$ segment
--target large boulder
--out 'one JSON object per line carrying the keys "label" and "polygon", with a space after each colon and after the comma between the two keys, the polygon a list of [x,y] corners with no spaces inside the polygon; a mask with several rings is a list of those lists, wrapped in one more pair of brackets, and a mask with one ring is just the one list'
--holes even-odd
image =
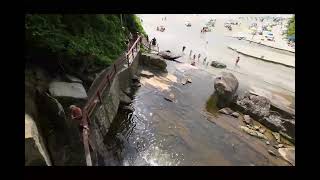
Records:
{"label": "large boulder", "polygon": [[253,117],[255,119],[261,119],[267,116],[269,116],[270,112],[270,101],[266,98],[262,96],[252,95],[248,94],[250,93],[246,93],[241,97],[240,97],[236,100],[236,104],[240,110],[241,110],[246,113]]}
{"label": "large boulder", "polygon": [[66,108],[70,105],[73,104],[84,105],[88,97],[86,91],[81,83],[74,83],[62,82],[54,81],[49,84],[49,91],[51,95],[55,98],[57,98],[64,108]]}
{"label": "large boulder", "polygon": [[220,62],[216,61],[212,61],[210,65],[217,68],[226,68],[226,65]]}
{"label": "large boulder", "polygon": [[148,66],[155,69],[166,71],[167,63],[166,65],[166,60],[164,59],[160,56],[154,54],[146,53],[142,53],[141,58],[142,64],[146,66]]}
{"label": "large boulder", "polygon": [[51,166],[51,160],[42,137],[38,130],[37,126],[35,122],[31,116],[27,114],[25,114],[25,165],[28,166]]}
{"label": "large boulder", "polygon": [[214,87],[216,91],[215,93],[217,94],[218,98],[217,106],[221,108],[224,107],[228,106],[232,101],[237,90],[239,83],[237,79],[232,73],[222,72],[222,74],[216,78],[215,77],[214,83]]}
{"label": "large boulder", "polygon": [[162,51],[158,53],[158,55],[165,59],[172,60],[174,60],[182,56],[181,54],[177,54],[173,53],[169,50],[165,50],[167,51]]}

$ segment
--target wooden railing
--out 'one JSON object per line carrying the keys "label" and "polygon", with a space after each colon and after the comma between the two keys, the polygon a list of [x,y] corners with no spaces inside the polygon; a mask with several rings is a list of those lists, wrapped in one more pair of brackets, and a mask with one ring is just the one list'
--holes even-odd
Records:
{"label": "wooden railing", "polygon": [[88,122],[90,122],[90,117],[98,103],[103,103],[103,99],[102,95],[106,88],[110,86],[115,75],[126,62],[129,68],[133,60],[140,50],[140,45],[142,41],[141,35],[140,37],[139,35],[131,47],[126,54],[115,61],[109,70],[105,73],[103,78],[102,78],[101,82],[98,82],[98,86],[90,90],[94,93],[90,93],[90,97],[88,97],[88,100],[82,110],[83,114],[82,121],[83,126],[84,126],[82,134],[83,136],[83,141],[87,166],[92,166],[92,163],[89,145],[90,147],[89,138],[89,129],[85,128],[88,127]]}

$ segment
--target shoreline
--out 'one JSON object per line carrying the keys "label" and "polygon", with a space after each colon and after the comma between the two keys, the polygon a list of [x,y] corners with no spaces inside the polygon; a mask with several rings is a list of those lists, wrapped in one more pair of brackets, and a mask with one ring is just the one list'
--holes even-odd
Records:
{"label": "shoreline", "polygon": [[260,60],[267,62],[268,62],[281,65],[291,68],[295,68],[295,66],[279,62],[268,59],[263,59],[265,58],[258,57],[254,55],[251,55],[247,53],[243,52],[229,46],[227,46],[228,48],[237,52],[246,56],[254,58]]}

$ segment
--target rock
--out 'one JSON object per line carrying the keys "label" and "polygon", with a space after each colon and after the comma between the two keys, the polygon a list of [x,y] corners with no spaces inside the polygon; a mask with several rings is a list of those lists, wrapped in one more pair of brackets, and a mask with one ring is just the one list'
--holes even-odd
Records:
{"label": "rock", "polygon": [[134,82],[140,82],[139,77],[135,75],[133,75],[132,80]]}
{"label": "rock", "polygon": [[141,87],[141,83],[136,82],[138,83],[133,83],[132,86],[135,87]]}
{"label": "rock", "polygon": [[174,94],[170,93],[169,96],[163,98],[166,100],[170,102],[173,102],[175,97],[174,98]]}
{"label": "rock", "polygon": [[263,125],[267,127],[271,130],[273,131],[277,131],[277,132],[281,130],[284,130],[284,127],[282,125],[282,121],[280,117],[281,116],[274,115],[270,115],[266,117],[264,117],[261,119],[258,120],[263,124]]}
{"label": "rock", "polygon": [[271,102],[271,104],[270,109],[274,111],[278,112],[283,116],[287,118],[291,118],[295,116],[295,112],[294,108],[291,108],[283,105],[279,103]]}
{"label": "rock", "polygon": [[292,165],[295,166],[295,148],[291,147],[289,148],[279,148],[278,151],[281,156],[282,157],[286,160]]}
{"label": "rock", "polygon": [[273,135],[278,143],[282,142],[281,141],[280,138],[280,134],[276,132],[272,132]]}
{"label": "rock", "polygon": [[268,153],[273,156],[277,156],[276,153],[271,150],[268,150]]}
{"label": "rock", "polygon": [[131,98],[127,96],[124,92],[120,91],[120,103],[125,104],[130,104],[132,102]]}
{"label": "rock", "polygon": [[284,137],[289,141],[294,144],[295,144],[295,138],[290,137],[290,136],[285,133],[281,131],[280,130],[280,135]]}
{"label": "rock", "polygon": [[61,98],[61,97],[65,98],[80,99],[87,99],[87,94],[82,84],[78,83],[57,82],[51,82],[49,85],[49,91],[52,96],[57,98]]}
{"label": "rock", "polygon": [[192,83],[192,82],[191,78],[187,78],[187,79],[182,80],[182,85],[189,84],[187,83]]}
{"label": "rock", "polygon": [[70,82],[77,83],[81,83],[82,85],[82,80],[81,80],[78,78],[67,74],[66,77],[69,83]]}
{"label": "rock", "polygon": [[278,146],[277,145],[273,145],[274,148],[277,149],[278,149]]}
{"label": "rock", "polygon": [[270,107],[270,101],[266,98],[262,96],[252,95],[248,94],[250,93],[246,93],[241,97],[240,97],[236,100],[236,104],[239,109],[245,113],[247,113],[254,118],[258,120],[259,119],[261,119],[269,115]]}
{"label": "rock", "polygon": [[253,136],[257,137],[261,139],[266,139],[267,141],[267,137],[261,133],[257,131],[256,131],[244,126],[240,126],[241,130],[242,130],[247,133]]}
{"label": "rock", "polygon": [[167,66],[166,61],[165,59],[164,59],[160,56],[154,54],[146,53],[142,53],[141,56],[141,60],[142,64],[153,68],[165,71]]}
{"label": "rock", "polygon": [[241,115],[237,112],[234,112],[230,115],[236,118],[237,118]]}
{"label": "rock", "polygon": [[175,54],[168,50],[164,51],[162,51],[157,54],[158,55],[165,59],[172,60],[174,60],[182,56],[183,55],[177,54]]}
{"label": "rock", "polygon": [[260,128],[260,126],[255,125],[254,128],[255,130],[259,130]]}
{"label": "rock", "polygon": [[27,114],[25,114],[25,166],[52,166],[51,161],[46,147],[44,143],[43,138],[39,132],[36,124],[32,117]]}
{"label": "rock", "polygon": [[218,99],[217,106],[221,108],[228,106],[232,101],[237,90],[239,84],[237,79],[232,73],[222,72],[222,73],[219,77],[215,78],[214,83],[214,87],[216,95],[217,93]]}
{"label": "rock", "polygon": [[243,121],[247,124],[252,124],[252,120],[249,115],[244,115],[243,117]]}
{"label": "rock", "polygon": [[291,139],[295,139],[295,121],[293,120],[286,119],[282,119],[282,120],[281,124],[284,129],[282,130],[289,136],[290,136]]}
{"label": "rock", "polygon": [[270,142],[268,141],[265,142],[267,143],[265,144],[270,145]]}
{"label": "rock", "polygon": [[259,132],[263,134],[266,132],[266,129],[262,128],[261,129],[260,127]]}
{"label": "rock", "polygon": [[145,70],[144,70],[142,71],[141,71],[140,75],[147,78],[150,78],[154,76],[154,74],[149,71]]}
{"label": "rock", "polygon": [[226,65],[220,62],[216,61],[212,61],[210,65],[217,68],[226,68]]}
{"label": "rock", "polygon": [[123,106],[122,109],[128,111],[133,112],[135,110],[130,106]]}
{"label": "rock", "polygon": [[283,148],[285,146],[282,144],[278,144],[277,147],[279,148]]}
{"label": "rock", "polygon": [[228,115],[232,114],[233,112],[230,108],[226,107],[227,108],[223,108],[218,111],[220,113]]}
{"label": "rock", "polygon": [[192,82],[191,78],[187,78],[186,82],[188,83],[192,83]]}

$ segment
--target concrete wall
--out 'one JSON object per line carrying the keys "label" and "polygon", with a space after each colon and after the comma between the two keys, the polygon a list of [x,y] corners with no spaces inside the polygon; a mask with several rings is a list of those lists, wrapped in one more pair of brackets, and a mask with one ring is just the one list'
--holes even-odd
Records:
{"label": "concrete wall", "polygon": [[[98,104],[90,118],[90,126],[91,132],[89,137],[91,141],[94,146],[94,150],[91,154],[93,160],[93,164],[97,166],[97,160],[98,154],[106,160],[107,153],[106,148],[103,141],[104,137],[108,132],[111,124],[113,120],[117,113],[119,107],[120,101],[120,91],[123,91],[131,85],[132,77],[137,71],[139,66],[140,52],[134,59],[130,67],[128,69],[126,64],[115,74],[113,79],[109,88],[106,89],[102,96],[103,102],[102,104]],[[103,72],[100,76],[104,76]]]}

